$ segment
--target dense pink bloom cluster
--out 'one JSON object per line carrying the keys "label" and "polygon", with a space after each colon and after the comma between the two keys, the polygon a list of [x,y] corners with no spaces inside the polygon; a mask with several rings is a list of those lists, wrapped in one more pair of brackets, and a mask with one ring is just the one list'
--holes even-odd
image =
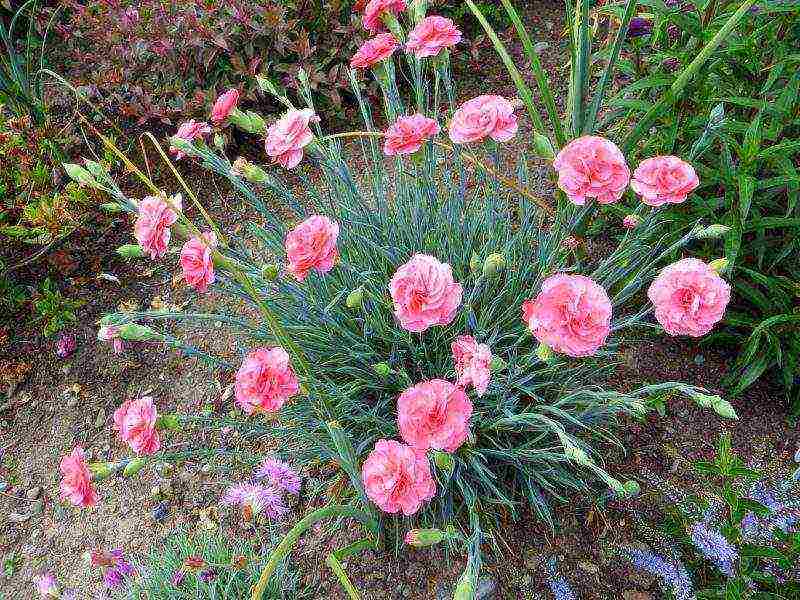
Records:
{"label": "dense pink bloom cluster", "polygon": [[674,336],[683,335],[699,337],[708,333],[722,318],[730,298],[730,286],[707,264],[695,258],[685,258],[664,268],[648,289],[648,297],[655,307],[655,316],[667,333]]}
{"label": "dense pink bloom cluster", "polygon": [[394,313],[403,328],[416,333],[420,333],[435,325],[446,325],[452,321],[461,302],[463,290],[461,285],[454,282],[451,267],[428,255],[416,254],[412,259],[397,270],[390,282],[390,291],[394,306]]}
{"label": "dense pink bloom cluster", "polygon": [[461,144],[481,141],[488,137],[497,142],[505,142],[513,138],[517,131],[518,127],[513,105],[503,97],[495,95],[482,95],[466,102],[455,112],[449,127],[449,135],[452,142]]}
{"label": "dense pink bloom cluster", "polygon": [[[211,127],[205,122],[198,122],[192,119],[180,125],[174,137],[188,142],[192,142],[196,139],[201,139],[206,135],[211,133]],[[172,145],[168,151],[175,156],[176,160],[182,159],[186,154],[182,151]]]}
{"label": "dense pink bloom cluster", "polygon": [[570,142],[558,154],[552,164],[558,173],[558,185],[573,203],[583,206],[588,198],[594,198],[601,204],[614,203],[622,197],[630,179],[630,172],[623,155],[617,146],[607,139],[595,136],[584,136]]}
{"label": "dense pink bloom cluster", "polygon": [[605,290],[589,278],[581,275],[557,274],[547,278],[543,283],[541,293],[532,301],[526,301],[523,305],[523,318],[536,338],[556,351],[574,357],[584,357],[594,355],[604,343],[610,332],[612,309],[610,300]]}
{"label": "dense pink bloom cluster", "polygon": [[299,382],[292,369],[288,353],[283,348],[277,347],[256,349],[247,355],[235,377],[235,396],[238,404],[248,415],[260,411],[273,412],[279,410],[287,400],[299,392]]}
{"label": "dense pink bloom cluster", "polygon": [[152,259],[165,256],[171,236],[170,227],[177,221],[178,217],[176,210],[182,210],[182,202],[180,193],[170,198],[171,207],[164,198],[155,196],[146,197],[139,202],[137,218],[134,227],[134,235],[142,249],[150,255]]}
{"label": "dense pink bloom cluster", "polygon": [[72,452],[61,459],[60,470],[62,477],[60,484],[60,496],[62,500],[67,500],[76,506],[83,507],[94,506],[97,502],[97,495],[92,483],[92,476],[85,461],[85,453],[82,447],[76,446]]}
{"label": "dense pink bloom cluster", "polygon": [[317,117],[311,109],[302,110],[290,110],[280,119],[268,128],[265,143],[266,154],[272,158],[274,162],[288,169],[296,167],[303,158],[303,148],[313,141],[314,136],[309,126],[310,122]]}
{"label": "dense pink bloom cluster", "polygon": [[195,236],[186,241],[181,250],[180,259],[184,280],[202,294],[207,291],[209,285],[215,281],[214,266],[212,256],[212,250],[217,246],[216,234],[209,230],[199,236]]}
{"label": "dense pink bloom cluster", "polygon": [[461,388],[441,378],[419,383],[407,389],[399,396],[397,404],[399,432],[404,441],[417,450],[433,449],[454,452],[463,444],[469,433],[469,419],[473,410],[472,403]]}
{"label": "dense pink bloom cluster", "polygon": [[406,9],[407,5],[406,0],[370,0],[364,9],[362,20],[364,28],[374,33],[383,31],[385,28],[382,18],[384,14],[397,15]]}
{"label": "dense pink bloom cluster", "polygon": [[212,108],[212,120],[215,124],[219,124],[223,122],[237,106],[240,95],[239,90],[232,88],[219,96]]}
{"label": "dense pink bloom cluster", "polygon": [[632,189],[641,196],[643,203],[652,206],[660,206],[667,203],[683,203],[690,193],[699,186],[699,179],[693,167],[688,163],[675,156],[656,156],[642,161],[634,172],[631,182]]}
{"label": "dense pink bloom cluster", "polygon": [[440,130],[439,123],[418,113],[411,116],[401,117],[389,127],[385,135],[384,152],[387,156],[410,154],[417,152],[427,140],[436,136]]}
{"label": "dense pink bloom cluster", "polygon": [[285,505],[279,491],[274,487],[256,483],[243,483],[230,486],[226,491],[222,499],[222,504],[241,507],[249,517],[255,517],[262,513],[266,515],[271,519],[277,519],[286,514],[289,510]]}
{"label": "dense pink bloom cluster", "polygon": [[152,455],[160,449],[160,438],[156,430],[157,412],[151,397],[145,396],[135,400],[126,400],[113,414],[114,428],[119,434],[121,440],[128,444],[135,453],[143,455]]}
{"label": "dense pink bloom cluster", "polygon": [[351,59],[350,66],[353,68],[367,69],[384,60],[392,56],[395,51],[399,47],[399,43],[391,33],[382,33],[364,42]]}
{"label": "dense pink bloom cluster", "polygon": [[456,373],[458,377],[458,385],[465,388],[471,384],[475,389],[479,397],[486,392],[490,379],[491,374],[490,369],[492,357],[489,347],[485,344],[480,344],[471,336],[459,336],[451,345]]}
{"label": "dense pink bloom cluster", "polygon": [[419,58],[436,56],[442,50],[455,45],[462,40],[462,32],[456,28],[452,20],[439,16],[429,16],[419,22],[409,34],[406,43],[406,50]]}
{"label": "dense pink bloom cluster", "polygon": [[397,441],[381,439],[377,441],[374,448],[362,465],[362,478],[367,495],[379,508],[388,513],[396,513],[401,512],[405,515],[413,515],[420,509],[423,503],[433,498],[436,492],[436,486],[431,474],[429,462],[425,454]]}
{"label": "dense pink bloom cluster", "polygon": [[298,225],[286,235],[285,246],[288,262],[288,271],[294,275],[297,280],[303,281],[312,269],[320,273],[326,273],[332,269],[338,256],[337,241],[339,230],[339,225],[322,215],[313,215]]}

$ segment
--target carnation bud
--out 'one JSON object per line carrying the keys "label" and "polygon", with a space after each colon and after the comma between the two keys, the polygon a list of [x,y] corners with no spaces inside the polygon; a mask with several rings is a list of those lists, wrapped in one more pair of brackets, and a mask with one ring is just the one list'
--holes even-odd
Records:
{"label": "carnation bud", "polygon": [[634,480],[626,480],[623,485],[626,496],[631,498],[638,496],[641,491],[641,488],[638,482]]}
{"label": "carnation bud", "polygon": [[256,113],[249,111],[246,113],[235,107],[228,116],[229,121],[241,129],[249,133],[259,133],[264,131],[266,127],[266,124],[262,117]]}
{"label": "carnation bud", "polygon": [[449,475],[453,473],[455,466],[455,462],[451,453],[437,450],[432,452],[434,463],[436,467]]}
{"label": "carnation bud", "polygon": [[379,375],[382,377],[387,377],[391,374],[392,370],[388,363],[384,362],[380,362],[372,365],[372,369]]}
{"label": "carnation bud", "polygon": [[609,476],[605,480],[607,484],[613,491],[618,497],[625,497],[627,494],[624,484],[618,480],[614,478]]}
{"label": "carnation bud", "polygon": [[148,327],[134,323],[128,323],[120,326],[118,331],[119,337],[125,340],[136,341],[148,341],[161,338],[160,334]]}
{"label": "carnation bud", "polygon": [[476,273],[481,270],[481,262],[480,258],[477,253],[473,252],[469,264],[471,272]]}
{"label": "carnation bud", "polygon": [[245,568],[248,563],[248,558],[242,555],[233,555],[231,564],[232,568],[240,570]]}
{"label": "carnation bud", "polygon": [[490,364],[490,371],[494,373],[495,372],[499,372],[505,370],[507,367],[507,362],[499,356],[492,356]]}
{"label": "carnation bud", "polygon": [[140,258],[145,256],[145,252],[139,245],[135,244],[126,244],[117,248],[116,253],[125,258]]}
{"label": "carnation bud", "polygon": [[225,146],[225,137],[217,132],[213,138],[213,143],[215,147],[220,152],[224,150]]}
{"label": "carnation bud", "polygon": [[177,414],[164,414],[158,416],[156,423],[156,429],[176,431],[181,429],[181,425]]}
{"label": "carnation bud", "polygon": [[698,239],[713,239],[720,238],[727,234],[732,229],[728,226],[719,224],[713,224],[704,228],[699,228],[694,237]]}
{"label": "carnation bud", "polygon": [[195,156],[196,152],[194,147],[192,143],[182,138],[174,136],[170,138],[169,137],[170,147],[174,148],[188,156]]}
{"label": "carnation bud", "polygon": [[123,476],[128,477],[134,476],[140,472],[148,463],[147,459],[141,458],[136,458],[129,461],[123,470]]}
{"label": "carnation bud", "polygon": [[453,598],[453,600],[474,600],[475,594],[474,578],[471,565],[468,565],[458,582],[456,588]]}
{"label": "carnation bud", "polygon": [[552,359],[554,355],[550,347],[543,343],[540,343],[536,350],[536,355],[541,361],[546,362]]}
{"label": "carnation bud", "polygon": [[504,255],[500,253],[492,253],[485,259],[482,272],[485,277],[491,279],[495,278],[505,269],[506,263]]}
{"label": "carnation bud", "polygon": [[205,565],[205,561],[202,557],[194,555],[190,555],[185,559],[184,563],[184,567],[188,569],[200,569]]}
{"label": "carnation bud", "polygon": [[[594,464],[585,451],[580,448],[567,439],[563,439],[562,441],[564,448],[565,455],[570,459],[583,466],[591,466]],[[614,487],[612,482],[616,480],[610,479],[610,485]]]}
{"label": "carnation bud", "polygon": [[719,415],[724,418],[729,419],[738,419],[738,416],[735,411],[731,404],[727,401],[723,399],[719,399],[713,406],[714,411]]}
{"label": "carnation bud", "polygon": [[84,166],[94,177],[98,179],[104,179],[107,175],[107,171],[100,163],[84,158]]}
{"label": "carnation bud", "polygon": [[724,258],[720,258],[710,262],[708,265],[712,270],[718,274],[720,274],[728,268],[729,263],[728,259]]}
{"label": "carnation bud", "polygon": [[713,407],[715,404],[722,401],[722,397],[715,395],[709,395],[700,393],[696,393],[691,396],[694,400],[700,407],[707,408]]}
{"label": "carnation bud", "polygon": [[407,544],[416,548],[420,548],[432,546],[441,543],[445,538],[445,532],[438,529],[413,529],[408,531],[405,537],[405,541]]}
{"label": "carnation bud", "polygon": [[363,287],[360,286],[354,290],[349,293],[346,299],[346,306],[349,308],[354,310],[359,308],[363,305],[363,301],[364,293]]}
{"label": "carnation bud", "polygon": [[98,183],[89,171],[79,165],[72,163],[64,163],[63,166],[68,176],[80,185],[87,185],[91,187],[99,187]]}
{"label": "carnation bud", "polygon": [[271,281],[275,281],[278,277],[279,272],[277,264],[269,264],[264,266],[262,270],[262,274],[266,280]]}
{"label": "carnation bud", "polygon": [[93,475],[93,479],[97,481],[105,479],[109,477],[113,474],[113,467],[110,463],[102,462],[97,463],[92,463],[88,465],[89,469]]}
{"label": "carnation bud", "polygon": [[538,133],[534,133],[534,148],[538,156],[552,161],[555,157],[555,151],[549,138],[537,132]]}
{"label": "carnation bud", "polygon": [[123,208],[120,204],[116,203],[100,203],[100,208],[106,212],[115,213],[122,212]]}

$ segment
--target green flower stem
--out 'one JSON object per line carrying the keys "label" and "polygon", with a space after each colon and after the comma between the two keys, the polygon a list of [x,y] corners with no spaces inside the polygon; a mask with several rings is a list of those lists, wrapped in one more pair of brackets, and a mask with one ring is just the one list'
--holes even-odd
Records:
{"label": "green flower stem", "polygon": [[329,518],[349,517],[357,520],[374,533],[377,532],[377,523],[362,511],[354,508],[342,505],[329,505],[313,512],[301,519],[286,535],[273,552],[252,591],[251,600],[261,600],[267,585],[281,560],[285,558],[303,534],[314,525],[320,521]]}
{"label": "green flower stem", "polygon": [[340,583],[347,593],[351,600],[361,600],[361,596],[350,581],[343,567],[334,553],[330,553],[326,559],[326,565],[333,571]]}

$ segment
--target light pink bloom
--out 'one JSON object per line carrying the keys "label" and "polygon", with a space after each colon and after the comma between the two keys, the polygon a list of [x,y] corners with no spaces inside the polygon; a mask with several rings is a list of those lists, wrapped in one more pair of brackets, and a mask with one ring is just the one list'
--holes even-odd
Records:
{"label": "light pink bloom", "polygon": [[223,122],[230,114],[237,105],[239,100],[240,94],[238,90],[234,88],[232,88],[219,96],[212,109],[212,121],[217,124]]}
{"label": "light pink bloom", "polygon": [[145,396],[135,400],[126,400],[113,414],[114,428],[119,434],[121,440],[129,445],[135,453],[143,455],[152,455],[160,449],[160,438],[156,430],[157,412],[151,397]]}
{"label": "light pink bloom", "polygon": [[517,131],[518,127],[513,105],[503,97],[495,95],[482,95],[466,102],[455,112],[449,127],[449,137],[455,143],[470,143],[480,141],[488,137],[498,142],[504,142],[513,138]]}
{"label": "light pink bloom", "polygon": [[485,393],[490,380],[490,368],[492,357],[488,344],[478,344],[472,336],[459,336],[451,345],[456,372],[458,376],[458,385],[465,388],[471,383],[480,397]]}
{"label": "light pink bloom", "polygon": [[119,336],[119,327],[115,326],[102,326],[98,331],[98,340],[105,341],[112,341],[113,349],[115,354],[119,354],[125,350],[125,341]]}
{"label": "light pink bloom", "polygon": [[627,229],[634,229],[640,225],[642,220],[639,216],[633,214],[629,214],[624,217],[623,222],[623,227]]}
{"label": "light pink bloom", "polygon": [[541,291],[535,300],[523,303],[523,318],[536,338],[554,350],[572,357],[582,357],[594,355],[603,345],[610,332],[612,309],[610,300],[605,290],[591,279],[580,275],[556,274],[549,277],[543,282]]}
{"label": "light pink bloom", "polygon": [[463,290],[461,285],[454,282],[450,265],[442,263],[432,256],[421,254],[416,254],[396,271],[390,282],[390,291],[394,306],[394,313],[403,328],[409,331],[420,333],[435,325],[447,325],[452,321],[461,302]]}
{"label": "light pink bloom", "polygon": [[62,457],[60,464],[60,470],[62,477],[60,484],[60,496],[62,500],[68,500],[76,506],[85,507],[94,506],[97,502],[97,495],[91,481],[92,477],[85,460],[85,453],[82,447],[76,446],[71,454]]}
{"label": "light pink bloom", "polygon": [[180,261],[185,282],[202,294],[207,291],[209,285],[215,281],[214,266],[212,256],[212,250],[217,246],[216,235],[210,230],[205,232],[200,236],[195,236],[186,241],[181,249]]}
{"label": "light pink bloom", "polygon": [[249,511],[252,516],[256,516],[263,512],[271,519],[277,519],[286,514],[289,510],[285,505],[278,490],[273,487],[255,483],[234,484],[227,489],[221,503],[232,506],[238,506]]}
{"label": "light pink bloom", "polygon": [[577,205],[584,205],[587,198],[594,198],[601,204],[614,203],[622,197],[630,179],[630,172],[623,155],[617,146],[609,140],[595,136],[584,136],[570,142],[557,155],[553,164],[559,175],[558,185],[567,195],[570,201]]}
{"label": "light pink bloom", "polygon": [[684,202],[689,194],[699,186],[699,179],[692,165],[675,156],[657,156],[642,161],[634,172],[630,187],[641,197],[643,203],[652,206],[660,206],[666,203],[671,203],[675,204]]}
{"label": "light pink bloom", "polygon": [[440,127],[436,121],[418,113],[411,116],[400,118],[388,128],[385,138],[384,152],[387,156],[412,154],[418,151],[427,140],[436,136],[440,132]]}
{"label": "light pink bloom", "polygon": [[705,263],[695,258],[686,258],[670,265],[661,271],[648,290],[648,297],[654,305],[656,318],[668,334],[673,336],[682,335],[697,337],[707,334],[724,315],[726,307],[730,299],[730,285]]}
{"label": "light pink bloom", "polygon": [[462,388],[442,379],[435,379],[419,383],[406,390],[399,396],[397,404],[399,432],[404,441],[414,448],[423,451],[433,449],[454,452],[463,444],[469,434],[469,419],[473,410],[472,404]]}
{"label": "light pink bloom", "polygon": [[271,458],[266,458],[253,475],[257,479],[267,479],[271,485],[294,495],[299,493],[301,485],[301,480],[298,474],[287,464],[279,460]]}
{"label": "light pink bloom", "polygon": [[339,228],[337,223],[324,216],[318,215],[313,215],[298,225],[287,234],[285,241],[285,249],[287,254],[288,264],[287,270],[295,276],[299,281],[303,281],[312,268],[321,273],[327,273],[332,269],[338,256],[337,243]]}
{"label": "light pink bloom", "polygon": [[288,169],[296,167],[303,158],[303,148],[314,140],[314,136],[308,124],[317,117],[311,109],[293,110],[288,111],[284,116],[269,127],[266,134],[265,148],[267,155],[271,157],[275,163],[279,164]]}
{"label": "light pink bloom", "polygon": [[42,573],[42,574],[34,578],[36,589],[41,598],[46,600],[49,599],[55,599],[59,598],[59,590],[54,576],[50,573]]}
{"label": "light pink bloom", "polygon": [[398,42],[391,33],[382,33],[364,42],[351,59],[350,64],[351,68],[359,68],[366,69],[392,56],[395,51],[399,46]]}
{"label": "light pink bloom", "polygon": [[406,44],[406,50],[419,58],[435,56],[443,49],[450,47],[460,42],[462,38],[462,32],[455,27],[453,20],[439,16],[429,16],[419,22],[409,34]]}
{"label": "light pink bloom", "polygon": [[[141,200],[138,205],[138,215],[134,227],[134,235],[142,249],[149,254],[152,259],[165,256],[171,235],[170,227],[178,220],[178,214],[167,203],[162,197],[150,196]],[[181,195],[175,195],[169,199],[173,206],[178,210],[182,209]]]}
{"label": "light pink bloom", "polygon": [[[190,120],[180,125],[174,137],[190,142],[198,138],[202,138],[207,134],[211,133],[211,127],[205,122],[198,122],[191,118]],[[176,160],[182,159],[186,154],[175,147],[170,146],[169,152],[175,156]]]}
{"label": "light pink bloom", "polygon": [[269,348],[265,347],[254,350],[247,355],[236,375],[235,382],[235,395],[237,403],[248,415],[260,411],[273,412],[279,410],[287,400],[298,393],[300,389],[299,382],[292,369],[289,356],[283,348],[277,347]]}
{"label": "light pink bloom", "polygon": [[382,20],[382,15],[387,14],[397,14],[405,10],[407,5],[406,0],[371,0],[366,6],[362,18],[362,23],[365,29],[375,33],[385,30],[385,26]]}
{"label": "light pink bloom", "polygon": [[362,466],[362,479],[368,497],[382,510],[388,513],[402,513],[408,516],[418,512],[423,503],[433,498],[436,492],[436,485],[431,475],[429,462],[425,454],[397,441],[380,439]]}

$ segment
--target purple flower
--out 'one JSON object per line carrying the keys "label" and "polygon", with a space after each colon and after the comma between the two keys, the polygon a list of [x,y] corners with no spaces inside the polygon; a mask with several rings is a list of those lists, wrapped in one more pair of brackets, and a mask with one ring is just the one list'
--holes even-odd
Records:
{"label": "purple flower", "polygon": [[645,36],[650,34],[652,30],[652,22],[648,19],[641,17],[635,17],[630,20],[627,36],[630,38],[636,38]]}
{"label": "purple flower", "polygon": [[56,347],[56,353],[59,358],[65,359],[72,355],[76,348],[77,344],[76,338],[74,334],[63,333],[59,336]]}
{"label": "purple flower", "polygon": [[36,589],[41,598],[46,599],[58,598],[59,593],[55,577],[50,573],[43,573],[35,578]]}
{"label": "purple flower", "polygon": [[287,513],[288,509],[283,503],[280,494],[274,487],[251,483],[235,484],[228,488],[222,500],[222,504],[237,505],[252,512],[254,517],[263,512],[271,519],[276,519]]}
{"label": "purple flower", "polygon": [[680,61],[676,58],[672,57],[664,60],[662,64],[668,72],[673,72],[677,70],[680,66]]}
{"label": "purple flower", "polygon": [[208,569],[201,572],[199,576],[200,580],[206,583],[213,581],[217,576],[216,572],[212,569]]}
{"label": "purple flower", "polygon": [[261,465],[254,473],[255,478],[260,479],[267,479],[271,485],[284,490],[288,493],[294,494],[298,494],[300,488],[301,482],[300,478],[297,474],[288,464],[276,459],[268,458],[263,461]]}
{"label": "purple flower", "polygon": [[676,560],[670,561],[649,551],[633,548],[627,548],[622,550],[633,566],[659,578],[662,587],[672,592],[676,600],[694,600],[695,598],[690,577],[684,566]]}
{"label": "purple flower", "polygon": [[551,559],[547,564],[548,584],[556,600],[576,600],[576,597],[565,578],[559,574],[555,567],[555,561]]}
{"label": "purple flower", "polygon": [[127,578],[132,577],[135,573],[135,568],[124,558],[122,549],[114,549],[109,553],[115,560],[114,564],[107,569],[104,575],[104,584],[107,589],[118,589],[123,586]]}
{"label": "purple flower", "polygon": [[705,523],[701,521],[694,524],[690,529],[690,536],[694,545],[707,559],[715,564],[721,572],[730,577],[735,576],[735,563],[738,562],[739,556],[737,551],[720,532],[710,527]]}
{"label": "purple flower", "polygon": [[182,570],[178,570],[172,575],[171,582],[174,587],[180,587],[184,582],[186,577],[186,573]]}

